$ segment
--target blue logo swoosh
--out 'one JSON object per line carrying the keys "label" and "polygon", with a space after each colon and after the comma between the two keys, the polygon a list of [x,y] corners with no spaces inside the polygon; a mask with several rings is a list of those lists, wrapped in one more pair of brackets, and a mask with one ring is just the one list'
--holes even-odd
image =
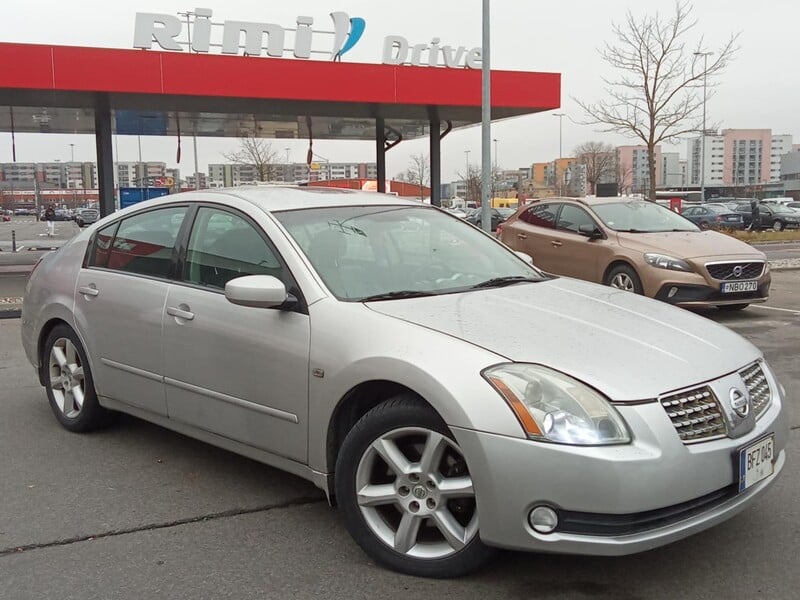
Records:
{"label": "blue logo swoosh", "polygon": [[366,24],[365,19],[358,17],[352,17],[350,21],[351,26],[349,35],[347,41],[336,55],[341,56],[353,48],[361,38],[365,30]]}

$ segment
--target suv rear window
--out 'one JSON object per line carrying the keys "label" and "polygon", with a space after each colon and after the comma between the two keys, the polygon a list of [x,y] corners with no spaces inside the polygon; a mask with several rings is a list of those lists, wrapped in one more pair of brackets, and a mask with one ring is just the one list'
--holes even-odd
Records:
{"label": "suv rear window", "polygon": [[536,204],[522,213],[519,218],[523,221],[532,225],[554,229],[556,221],[556,216],[558,204]]}

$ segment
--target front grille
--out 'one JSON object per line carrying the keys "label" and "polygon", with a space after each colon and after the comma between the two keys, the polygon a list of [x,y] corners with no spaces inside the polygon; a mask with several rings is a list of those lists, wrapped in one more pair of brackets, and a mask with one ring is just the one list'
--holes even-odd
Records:
{"label": "front grille", "polygon": [[716,397],[708,385],[695,389],[664,397],[660,401],[681,439],[686,444],[698,441],[702,441],[726,435],[727,431],[722,412]]}
{"label": "front grille", "polygon": [[[729,263],[705,264],[710,276],[718,280],[739,280],[756,279],[760,277],[765,269],[765,262],[733,262]],[[738,271],[737,267],[741,268],[741,272],[738,276],[734,271]]]}
{"label": "front grille", "polygon": [[739,373],[744,382],[750,397],[753,411],[756,418],[760,417],[770,404],[771,400],[771,390],[760,363],[755,363]]}

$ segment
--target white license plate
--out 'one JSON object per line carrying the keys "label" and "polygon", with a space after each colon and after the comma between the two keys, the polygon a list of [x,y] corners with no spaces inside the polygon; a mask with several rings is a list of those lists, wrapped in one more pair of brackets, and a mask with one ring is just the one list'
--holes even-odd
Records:
{"label": "white license plate", "polygon": [[762,480],[772,475],[774,468],[774,434],[771,434],[744,448],[739,451],[739,491],[742,492]]}
{"label": "white license plate", "polygon": [[757,291],[758,287],[758,283],[755,281],[740,281],[738,282],[727,282],[722,284],[721,291],[723,293],[729,293],[746,292]]}

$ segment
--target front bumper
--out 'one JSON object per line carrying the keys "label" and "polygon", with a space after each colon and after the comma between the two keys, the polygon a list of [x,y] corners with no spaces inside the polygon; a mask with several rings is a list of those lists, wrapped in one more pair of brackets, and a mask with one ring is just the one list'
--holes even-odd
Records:
{"label": "front bumper", "polygon": [[[726,520],[749,506],[778,476],[785,465],[788,422],[781,395],[775,391],[772,404],[749,433],[737,439],[725,438],[684,446],[659,403],[618,407],[634,434],[634,442],[623,446],[579,447],[545,443],[456,428],[452,430],[467,459],[477,498],[482,539],[487,545],[518,550],[589,555],[623,555],[648,550],[682,539]],[[733,461],[739,450],[766,434],[774,433],[776,457],[773,474],[740,494],[733,489],[738,480]],[[533,508],[542,505],[553,507],[564,520],[553,534],[539,534],[530,527],[527,517]]]}

